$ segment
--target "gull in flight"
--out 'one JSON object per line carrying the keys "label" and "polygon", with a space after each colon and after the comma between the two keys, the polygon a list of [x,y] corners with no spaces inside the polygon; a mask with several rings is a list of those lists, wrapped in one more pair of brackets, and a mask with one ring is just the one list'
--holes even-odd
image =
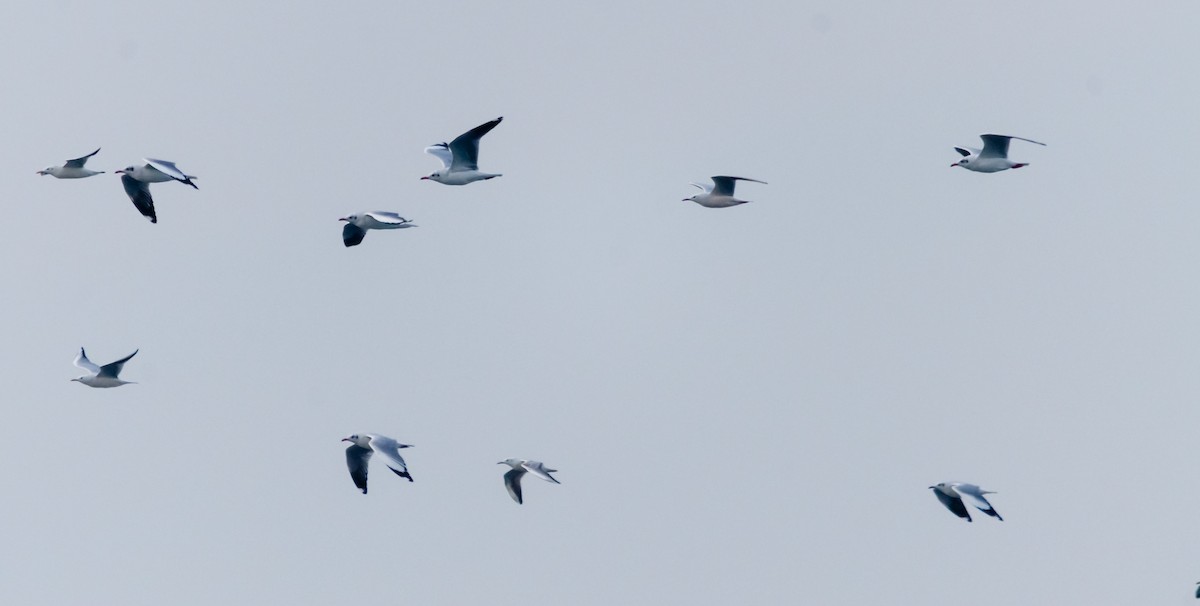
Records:
{"label": "gull in flight", "polygon": [[92,388],[109,388],[134,383],[119,379],[119,375],[125,363],[137,354],[137,350],[131,354],[121,359],[102,366],[96,365],[87,358],[83,347],[73,362],[77,366],[92,373],[70,380],[77,381]]}
{"label": "gull in flight", "polygon": [[734,206],[750,202],[734,198],[734,189],[737,180],[766,184],[765,182],[754,179],[730,176],[711,176],[713,182],[712,186],[693,182],[692,185],[703,190],[703,193],[697,194],[691,197],[683,199],[683,201],[692,201],[709,208],[722,208]]}
{"label": "gull in flight", "polygon": [[516,459],[508,459],[497,463],[509,465],[511,469],[504,474],[504,480],[505,486],[513,500],[519,504],[523,503],[521,483],[521,478],[528,472],[546,481],[561,484],[549,474],[558,470],[546,468],[542,462],[532,460]]}
{"label": "gull in flight", "polygon": [[87,155],[74,159],[66,161],[63,166],[51,166],[37,172],[38,175],[50,175],[60,179],[75,179],[88,177],[103,173],[105,171],[94,171],[85,168],[85,164],[88,159],[100,152],[100,147],[97,150]]}
{"label": "gull in flight", "polygon": [[951,165],[951,168],[957,166],[978,172],[991,173],[1024,167],[1028,163],[1019,163],[1013,162],[1007,158],[1010,141],[1016,139],[1045,146],[1046,144],[1028,139],[1011,136],[991,134],[985,134],[980,136],[984,143],[983,149],[955,147],[956,151],[963,156],[961,160]]}
{"label": "gull in flight", "polygon": [[988,515],[1003,521],[1002,517],[998,514],[984,496],[995,492],[982,490],[979,486],[967,483],[951,482],[948,483],[940,483],[935,486],[930,486],[941,503],[954,514],[961,518],[965,518],[968,522],[972,521],[969,513],[964,504],[964,500],[968,501],[971,505]]}
{"label": "gull in flight", "polygon": [[343,240],[346,247],[356,246],[362,242],[368,229],[401,229],[418,226],[396,213],[381,211],[373,211],[369,212],[363,212],[338,219],[346,222],[343,231]]}
{"label": "gull in flight", "polygon": [[192,180],[197,177],[185,174],[172,162],[146,158],[144,166],[130,166],[114,172],[122,174],[121,180],[125,191],[139,212],[153,223],[157,223],[157,218],[154,206],[154,202],[149,190],[149,184],[170,181],[178,181],[198,189]]}
{"label": "gull in flight", "polygon": [[489,179],[503,175],[484,173],[478,170],[479,143],[481,138],[501,122],[504,117],[500,117],[476,127],[457,137],[449,143],[438,143],[426,148],[425,152],[438,158],[444,165],[443,169],[420,179],[429,180],[448,185],[463,185],[477,181]]}
{"label": "gull in flight", "polygon": [[406,464],[398,450],[412,445],[402,444],[391,438],[377,434],[365,433],[352,435],[341,439],[352,443],[346,450],[346,459],[350,474],[355,485],[366,495],[367,485],[368,463],[373,453],[378,453],[383,459],[388,468],[401,477],[405,478],[412,482],[413,480],[407,469]]}

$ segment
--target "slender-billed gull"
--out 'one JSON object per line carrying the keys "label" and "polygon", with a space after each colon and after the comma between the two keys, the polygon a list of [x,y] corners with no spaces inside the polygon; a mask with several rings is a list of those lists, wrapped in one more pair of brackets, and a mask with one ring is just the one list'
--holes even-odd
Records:
{"label": "slender-billed gull", "polygon": [[1029,163],[1016,163],[1007,158],[1010,141],[1016,139],[1044,146],[1047,144],[1019,137],[991,134],[984,134],[980,136],[984,143],[983,149],[957,147],[953,148],[964,158],[949,166],[953,167],[957,166],[977,172],[990,173],[1027,166]]}
{"label": "slender-billed gull", "polygon": [[521,483],[521,478],[528,472],[546,481],[559,484],[559,482],[549,474],[558,470],[546,468],[542,462],[532,460],[516,459],[508,459],[497,463],[509,465],[511,469],[503,475],[505,486],[513,500],[519,504],[523,503]]}
{"label": "slender-billed gull", "polygon": [[352,435],[341,439],[352,443],[346,450],[346,459],[350,474],[355,485],[366,495],[367,488],[368,463],[373,453],[378,453],[383,459],[388,468],[401,477],[405,478],[412,482],[413,480],[407,469],[406,463],[400,454],[399,449],[413,447],[407,444],[401,444],[389,437],[378,434],[365,433]]}
{"label": "slender-billed gull", "polygon": [[444,165],[443,169],[420,179],[429,180],[448,185],[463,185],[477,181],[489,179],[503,175],[484,173],[478,170],[479,139],[497,126],[504,118],[500,117],[476,127],[457,137],[449,143],[438,143],[426,148],[425,152],[438,158]]}
{"label": "slender-billed gull", "polygon": [[96,365],[87,358],[84,348],[81,347],[80,351],[74,361],[75,365],[92,373],[70,380],[77,381],[92,388],[110,388],[132,383],[120,379],[119,375],[125,363],[137,354],[138,350],[121,359],[102,366]]}
{"label": "slender-billed gull", "polygon": [[967,483],[949,482],[930,486],[941,503],[954,514],[971,522],[972,520],[964,503],[964,499],[981,511],[1002,521],[1003,519],[983,495],[991,494],[995,492],[982,490],[979,486]]}
{"label": "slender-billed gull", "polygon": [[39,175],[50,175],[60,179],[75,179],[88,177],[103,173],[105,171],[95,171],[85,168],[85,164],[89,158],[97,154],[101,150],[98,148],[94,152],[81,157],[66,161],[63,166],[52,166],[36,172]]}
{"label": "slender-billed gull", "polygon": [[703,190],[703,193],[697,194],[691,197],[683,199],[683,201],[692,201],[709,208],[722,208],[734,206],[750,202],[746,200],[742,200],[734,198],[734,189],[737,180],[766,184],[765,182],[754,179],[731,176],[712,176],[713,186],[693,182],[692,185]]}
{"label": "slender-billed gull", "polygon": [[346,248],[360,244],[364,238],[367,230],[374,229],[380,230],[409,228],[418,226],[397,213],[382,211],[370,211],[351,215],[338,219],[346,222],[343,231],[343,241]]}
{"label": "slender-billed gull", "polygon": [[125,191],[139,212],[153,223],[157,223],[157,218],[154,206],[154,202],[149,190],[149,184],[170,181],[178,181],[198,189],[192,180],[197,177],[185,174],[172,162],[147,158],[143,166],[130,166],[114,172],[122,175],[121,180]]}

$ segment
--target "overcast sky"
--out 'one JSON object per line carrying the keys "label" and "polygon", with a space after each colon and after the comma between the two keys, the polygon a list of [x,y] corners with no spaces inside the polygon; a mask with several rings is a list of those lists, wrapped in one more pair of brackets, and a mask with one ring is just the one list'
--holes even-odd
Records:
{"label": "overcast sky", "polygon": [[[1186,604],[1200,575],[1197,469],[1200,217],[1191,150],[1198,137],[1197,4],[793,2],[105,3],[65,1],[10,4],[0,25],[4,91],[0,144],[3,410],[0,426],[0,602],[11,604],[743,604]],[[111,172],[148,156],[176,161],[201,187],[154,184],[159,224],[139,216],[113,174],[68,182],[33,173],[100,147],[88,167]],[[502,114],[506,119],[483,140],[480,167],[504,177],[457,188],[418,180],[439,166],[421,150]],[[339,438],[375,431],[407,443],[411,485],[374,463],[368,496],[353,488]],[[991,175],[950,168],[957,146],[974,146],[989,131],[1046,141],[1048,148],[1014,141],[1010,156],[1031,166]],[[1005,522],[978,515],[971,525],[946,512],[926,487],[950,479],[982,484]],[[140,384],[102,391],[69,382],[78,346],[102,364],[141,348],[122,376]],[[355,249],[341,246],[339,216],[371,209],[398,211],[420,228],[371,234]],[[745,206],[711,210],[680,200],[715,173],[763,179],[737,187]],[[523,507],[505,494],[499,460],[535,458],[558,470],[559,486],[527,478]]]}

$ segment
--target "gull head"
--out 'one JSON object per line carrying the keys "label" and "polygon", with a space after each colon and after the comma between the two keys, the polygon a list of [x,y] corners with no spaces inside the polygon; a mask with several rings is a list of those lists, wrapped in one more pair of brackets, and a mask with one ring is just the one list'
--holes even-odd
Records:
{"label": "gull head", "polygon": [[520,468],[523,463],[523,460],[510,458],[503,461],[498,462],[497,464],[505,464],[515,469]]}
{"label": "gull head", "polygon": [[353,223],[354,222],[358,219],[358,215],[349,215],[351,216],[344,217],[337,219],[340,221],[344,221]]}
{"label": "gull head", "polygon": [[696,195],[693,195],[693,196],[686,198],[682,199],[682,201],[689,201],[696,202]]}
{"label": "gull head", "polygon": [[121,174],[130,174],[134,172],[135,168],[134,166],[128,166],[126,168],[114,171],[114,174],[120,173]]}
{"label": "gull head", "polygon": [[420,180],[438,180],[441,176],[441,172],[434,172],[427,176],[421,178]]}
{"label": "gull head", "polygon": [[369,447],[369,436],[361,436],[358,434],[354,434],[340,440],[350,442],[358,446],[366,448]]}
{"label": "gull head", "polygon": [[969,163],[969,158],[963,158],[963,159],[950,165],[950,167],[954,167],[958,166],[961,167],[965,167],[965,165]]}
{"label": "gull head", "polygon": [[55,167],[46,167],[45,169],[37,171],[38,176],[39,175],[44,176],[48,174],[53,174],[53,171]]}

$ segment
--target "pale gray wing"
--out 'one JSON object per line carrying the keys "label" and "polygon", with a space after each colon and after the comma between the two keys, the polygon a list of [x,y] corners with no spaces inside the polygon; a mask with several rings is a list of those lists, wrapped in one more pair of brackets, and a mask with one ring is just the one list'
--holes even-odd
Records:
{"label": "pale gray wing", "polygon": [[557,480],[551,476],[549,472],[554,470],[548,470],[541,461],[526,461],[521,465],[529,472],[543,480],[559,484]]}
{"label": "pale gray wing", "polygon": [[105,377],[117,378],[126,362],[127,362],[139,352],[136,349],[133,353],[119,360],[101,366],[98,376]]}
{"label": "pale gray wing", "polygon": [[447,143],[439,143],[428,147],[424,151],[428,154],[432,155],[439,159],[442,163],[444,168],[448,170],[451,166],[453,162],[453,155],[450,150]]}
{"label": "pale gray wing", "polygon": [[934,487],[933,492],[941,503],[954,514],[961,518],[963,518],[970,522],[972,521],[969,513],[963,503],[961,498],[945,494],[940,490]]}
{"label": "pale gray wing", "polygon": [[963,483],[955,486],[956,491],[961,495],[962,500],[970,504],[981,511],[1002,521],[1004,520],[985,498],[985,492],[977,485]]}
{"label": "pale gray wing", "polygon": [[450,171],[478,170],[479,140],[502,121],[504,117],[500,117],[476,127],[457,137],[449,143],[449,148],[453,155],[453,160]]}
{"label": "pale gray wing", "polygon": [[371,449],[361,447],[355,444],[351,444],[346,450],[346,460],[350,474],[355,485],[360,489],[363,494],[367,493],[368,464],[372,453]]}
{"label": "pale gray wing", "polygon": [[86,356],[84,349],[81,347],[80,351],[74,361],[74,365],[97,375],[101,372],[101,367],[91,362]]}
{"label": "pale gray wing", "polygon": [[177,167],[174,162],[149,158],[144,158],[145,163],[174,179],[198,189],[194,182],[191,181],[192,177],[187,175]]}
{"label": "pale gray wing", "polygon": [[380,223],[398,225],[411,222],[397,213],[384,211],[372,211],[363,213]]}
{"label": "pale gray wing", "polygon": [[715,183],[711,193],[716,196],[733,196],[735,186],[735,182],[740,180],[766,184],[765,182],[754,179],[731,176],[714,176],[710,178]]}
{"label": "pale gray wing", "polygon": [[513,500],[519,504],[523,504],[522,492],[520,482],[522,477],[526,472],[522,469],[511,469],[504,474],[504,480],[505,486]]}
{"label": "pale gray wing", "polygon": [[343,232],[343,239],[345,247],[351,247],[360,244],[366,235],[366,230],[360,228],[352,223],[348,222],[344,225]]}
{"label": "pale gray wing", "polygon": [[121,181],[125,191],[139,212],[153,223],[157,223],[156,213],[154,207],[154,202],[149,190],[149,183],[140,181],[127,174],[122,174]]}
{"label": "pale gray wing", "polygon": [[691,182],[690,185],[694,186],[704,191],[704,193],[712,193],[713,185],[704,184],[693,182]]}
{"label": "pale gray wing", "polygon": [[398,449],[410,446],[400,444],[395,440],[386,436],[376,435],[371,435],[369,443],[371,447],[381,458],[390,469],[399,476],[408,479],[411,483],[413,480],[407,469],[406,463],[400,454]]}
{"label": "pale gray wing", "polygon": [[83,168],[88,158],[89,158],[97,154],[101,150],[98,148],[94,152],[79,158],[68,160],[64,166],[68,168]]}

